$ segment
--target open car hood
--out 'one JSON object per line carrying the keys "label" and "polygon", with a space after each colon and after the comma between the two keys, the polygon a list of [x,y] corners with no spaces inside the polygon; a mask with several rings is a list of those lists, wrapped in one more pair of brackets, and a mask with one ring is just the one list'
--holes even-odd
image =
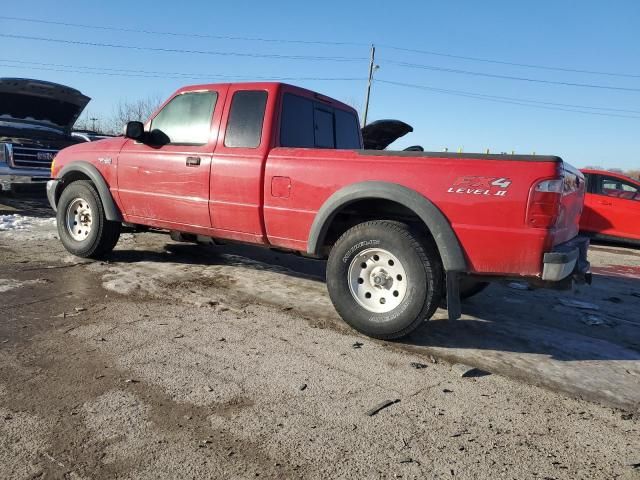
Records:
{"label": "open car hood", "polygon": [[0,78],[0,120],[11,122],[16,122],[55,127],[69,131],[91,99],[77,90],[66,86],[44,81],[27,79],[11,78]]}
{"label": "open car hood", "polygon": [[379,150],[383,150],[396,140],[401,137],[414,130],[411,126],[399,120],[377,120],[363,127],[361,130],[365,149]]}

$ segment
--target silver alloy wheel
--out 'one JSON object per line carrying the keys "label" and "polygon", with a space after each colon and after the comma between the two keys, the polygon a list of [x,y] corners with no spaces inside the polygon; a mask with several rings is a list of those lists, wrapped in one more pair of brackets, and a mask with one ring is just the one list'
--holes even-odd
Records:
{"label": "silver alloy wheel", "polygon": [[356,301],[368,311],[376,313],[385,313],[391,311],[401,304],[406,296],[408,281],[405,269],[399,260],[388,251],[380,248],[372,248],[361,252],[353,258],[348,270],[348,279],[350,292]]}
{"label": "silver alloy wheel", "polygon": [[72,238],[77,241],[83,241],[89,236],[92,226],[92,213],[91,208],[88,202],[81,198],[75,198],[70,203],[67,209],[65,219],[65,226],[67,231]]}

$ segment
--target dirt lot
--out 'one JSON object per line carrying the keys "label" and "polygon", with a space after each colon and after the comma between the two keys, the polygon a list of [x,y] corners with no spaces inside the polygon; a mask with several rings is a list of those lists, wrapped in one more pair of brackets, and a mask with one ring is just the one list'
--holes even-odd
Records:
{"label": "dirt lot", "polygon": [[[5,230],[0,230],[0,478],[150,478],[567,478],[640,478],[640,251],[608,246],[595,247],[590,254],[596,276],[593,287],[582,287],[576,292],[529,291],[519,284],[497,285],[465,304],[463,320],[448,323],[442,310],[412,337],[396,343],[374,341],[351,332],[332,310],[323,281],[324,263],[246,247],[230,246],[213,248],[176,244],[160,233],[125,234],[109,262],[87,262],[66,254],[57,239],[54,223],[42,199],[0,199],[0,216],[18,214],[25,217],[5,217]],[[463,379],[453,364],[461,362],[489,371]],[[395,402],[371,416],[366,413],[386,400]]]}

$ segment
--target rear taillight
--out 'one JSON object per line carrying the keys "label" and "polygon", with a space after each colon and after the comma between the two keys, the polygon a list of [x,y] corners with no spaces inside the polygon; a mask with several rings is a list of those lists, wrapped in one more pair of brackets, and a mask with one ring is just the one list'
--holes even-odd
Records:
{"label": "rear taillight", "polygon": [[539,182],[532,187],[529,198],[529,202],[527,212],[527,224],[532,227],[537,228],[550,228],[554,226],[558,220],[561,202],[564,186],[564,179],[547,179]]}

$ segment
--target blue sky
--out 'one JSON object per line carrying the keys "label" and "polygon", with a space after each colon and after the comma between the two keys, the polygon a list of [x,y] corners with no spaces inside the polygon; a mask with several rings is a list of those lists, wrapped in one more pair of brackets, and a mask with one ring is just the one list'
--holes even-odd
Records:
{"label": "blue sky", "polygon": [[[377,44],[377,79],[476,94],[618,110],[582,110],[637,118],[595,115],[490,101],[375,82],[368,119],[397,118],[412,124],[415,131],[396,143],[398,147],[421,143],[427,150],[479,151],[556,154],[577,166],[598,164],[606,167],[639,168],[640,133],[640,2],[633,0],[611,2],[593,1],[436,1],[388,2],[331,1],[313,2],[114,1],[109,2],[22,0],[19,10],[3,9],[2,15],[134,29],[196,34],[293,40],[345,42],[350,45],[298,44],[159,35],[82,28],[0,19],[0,33],[79,41],[186,50],[308,56],[355,57],[350,61],[300,60],[160,52],[65,44],[0,36],[0,75],[39,78],[73,86],[93,98],[87,109],[90,116],[108,116],[120,99],[135,99],[154,94],[165,97],[182,85],[207,82],[207,75],[229,75],[246,81],[257,77],[352,78],[357,80],[306,80],[290,81],[340,99],[361,110],[364,100],[369,51],[367,44]],[[384,45],[515,63],[634,75],[617,76],[539,69],[392,50]],[[82,68],[138,70],[205,74],[200,79],[89,74]],[[432,67],[549,81],[615,87],[619,89],[577,87],[446,72]],[[431,68],[407,68],[390,62],[426,65]],[[19,64],[14,61],[47,63],[50,65]]]}

